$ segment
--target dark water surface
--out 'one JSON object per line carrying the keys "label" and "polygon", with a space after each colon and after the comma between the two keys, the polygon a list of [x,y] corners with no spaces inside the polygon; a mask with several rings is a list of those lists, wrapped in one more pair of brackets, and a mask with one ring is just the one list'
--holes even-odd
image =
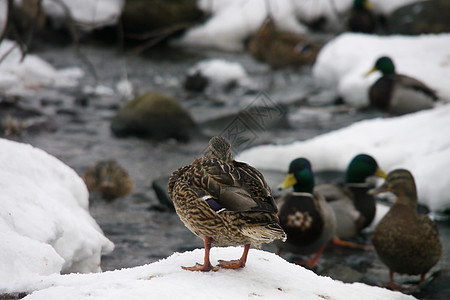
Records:
{"label": "dark water surface", "polygon": [[[112,270],[150,263],[166,257],[177,251],[185,251],[203,246],[202,241],[185,228],[175,213],[162,210],[152,187],[153,180],[167,176],[176,169],[191,162],[206,148],[208,138],[200,138],[189,143],[181,144],[174,141],[157,142],[135,138],[116,139],[109,130],[110,120],[119,106],[125,102],[119,97],[112,95],[89,95],[78,89],[50,92],[38,91],[35,101],[47,99],[46,115],[56,128],[54,132],[25,133],[19,140],[41,148],[60,159],[80,173],[101,160],[114,159],[127,169],[135,181],[136,188],[134,193],[109,203],[95,195],[91,195],[91,212],[106,234],[116,245],[115,251],[102,258],[102,270]],[[294,140],[301,140],[345,126],[359,120],[373,117],[377,114],[352,110],[345,106],[331,104],[335,99],[335,92],[318,89],[312,80],[310,68],[271,71],[264,65],[257,63],[245,53],[197,52],[184,52],[178,49],[159,48],[144,56],[125,55],[113,47],[86,45],[81,48],[94,67],[98,75],[98,83],[113,88],[126,73],[137,94],[156,88],[178,99],[204,127],[206,134],[219,134],[238,111],[253,104],[262,88],[274,103],[282,105],[284,112],[280,119],[290,127],[275,123],[257,132],[252,145],[268,143],[287,143]],[[322,256],[315,271],[320,274],[347,282],[359,281],[374,285],[388,280],[388,270],[376,257],[375,252],[329,247]],[[191,94],[182,89],[182,85],[187,69],[200,60],[217,57],[241,63],[255,82],[253,89],[236,88],[230,91],[218,89],[209,90],[204,94]],[[444,253],[439,265],[432,270],[436,272],[436,279],[414,296],[425,299],[449,299],[450,265],[449,253],[450,245],[450,224],[442,221],[439,226],[444,246]],[[76,66],[83,68],[87,74],[82,80],[82,87],[95,86],[95,81],[87,66],[75,56],[72,48],[41,47],[38,54],[58,68]],[[283,174],[264,173],[269,182],[276,183]],[[397,280],[406,280],[411,278],[396,276]],[[273,251],[273,246],[267,245],[264,249]],[[62,98],[66,101],[51,101]]]}

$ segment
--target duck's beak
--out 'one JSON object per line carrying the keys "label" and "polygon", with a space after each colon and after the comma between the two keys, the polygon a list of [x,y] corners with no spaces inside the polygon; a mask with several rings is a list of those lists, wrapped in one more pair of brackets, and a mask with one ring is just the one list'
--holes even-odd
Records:
{"label": "duck's beak", "polygon": [[374,175],[381,178],[386,178],[387,176],[387,175],[384,171],[379,168],[378,167]]}
{"label": "duck's beak", "polygon": [[369,1],[365,1],[364,3],[364,7],[368,10],[373,10],[373,4]]}
{"label": "duck's beak", "polygon": [[281,183],[278,187],[279,190],[289,188],[295,185],[297,182],[293,173],[288,173],[286,176],[285,180]]}
{"label": "duck's beak", "polygon": [[388,187],[386,183],[383,184],[377,188],[370,189],[368,192],[368,194],[372,195],[376,195],[384,192],[388,192],[389,191]]}
{"label": "duck's beak", "polygon": [[369,70],[369,71],[364,74],[364,77],[370,76],[369,75],[377,70],[375,66],[373,67]]}

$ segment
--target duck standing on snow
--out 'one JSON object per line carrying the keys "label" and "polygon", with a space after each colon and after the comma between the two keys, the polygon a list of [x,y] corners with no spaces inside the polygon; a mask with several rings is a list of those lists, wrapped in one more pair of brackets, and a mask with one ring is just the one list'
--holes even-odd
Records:
{"label": "duck standing on snow", "polygon": [[348,27],[350,31],[354,32],[369,33],[373,33],[377,26],[377,19],[373,11],[372,3],[367,0],[354,0],[347,22]]}
{"label": "duck standing on snow", "polygon": [[337,236],[341,239],[348,239],[354,237],[363,229],[372,223],[376,212],[376,202],[374,196],[367,192],[374,187],[373,183],[367,182],[368,177],[375,176],[385,178],[386,174],[379,168],[377,162],[372,156],[365,154],[358,154],[352,159],[347,168],[345,184],[341,186],[330,184],[322,184],[315,187],[315,191],[322,195],[329,204],[335,213],[337,221]]}
{"label": "duck standing on snow", "polygon": [[280,223],[288,237],[286,242],[282,244],[275,242],[280,252],[286,250],[293,253],[304,254],[316,253],[312,259],[299,261],[295,263],[308,266],[312,268],[316,265],[317,261],[329,242],[336,236],[336,219],[333,211],[321,195],[313,191],[314,187],[314,175],[309,161],[304,158],[297,158],[290,163],[288,173],[284,182],[280,184],[280,188],[286,188],[293,187],[293,192],[289,192],[278,199]]}
{"label": "duck standing on snow", "polygon": [[372,69],[366,73],[366,76],[378,70],[383,74],[369,89],[369,98],[371,106],[382,110],[394,115],[401,115],[414,112],[425,109],[429,109],[433,107],[435,102],[438,98],[433,90],[418,80],[408,76],[396,73],[394,64],[391,58],[384,56],[378,59]]}
{"label": "duck standing on snow", "polygon": [[376,227],[372,238],[375,249],[382,262],[389,268],[389,282],[386,284],[393,289],[403,289],[399,286],[394,284],[393,279],[393,274],[398,273],[412,275],[421,275],[419,286],[423,283],[427,272],[437,263],[441,255],[442,247],[437,228],[435,223],[425,215],[418,215],[416,209],[418,200],[414,178],[410,172],[404,169],[398,169],[389,173],[384,184],[371,192],[375,194],[387,191],[394,193],[396,198],[394,203],[388,212],[381,220]]}
{"label": "duck standing on snow", "polygon": [[[219,267],[232,269],[244,267],[250,246],[260,247],[261,243],[268,243],[277,239],[286,240],[286,235],[279,223],[276,206],[269,187],[259,171],[247,164],[233,160],[231,152],[231,147],[228,141],[222,137],[216,136],[211,139],[208,148],[202,157],[193,161],[191,165],[185,166],[173,172],[169,179],[168,192],[178,215],[185,225],[195,234],[204,240],[205,249],[204,264],[197,264],[192,267],[183,267],[183,269],[194,271],[217,271]],[[219,261],[219,266],[212,266],[209,257],[211,245],[224,246],[231,246],[244,245],[244,251],[242,256],[239,260],[227,261]]]}

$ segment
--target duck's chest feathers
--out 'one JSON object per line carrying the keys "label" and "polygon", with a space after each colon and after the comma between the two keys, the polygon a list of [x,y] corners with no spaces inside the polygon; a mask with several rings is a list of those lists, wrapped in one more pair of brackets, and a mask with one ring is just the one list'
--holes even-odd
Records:
{"label": "duck's chest feathers", "polygon": [[386,111],[388,110],[390,104],[390,100],[392,96],[395,84],[394,76],[384,75],[375,82],[370,89],[369,92],[370,106]]}
{"label": "duck's chest feathers", "polygon": [[314,197],[308,193],[293,193],[285,196],[288,197],[280,211],[280,222],[288,237],[288,242],[299,246],[308,245],[317,239],[320,235],[324,226],[324,221],[321,208]]}

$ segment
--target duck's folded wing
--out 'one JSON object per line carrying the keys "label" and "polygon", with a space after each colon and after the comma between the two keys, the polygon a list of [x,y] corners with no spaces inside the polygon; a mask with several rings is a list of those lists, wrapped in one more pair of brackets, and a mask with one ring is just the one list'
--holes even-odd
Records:
{"label": "duck's folded wing", "polygon": [[257,204],[248,191],[239,187],[224,187],[218,199],[217,200],[222,206],[228,210],[235,211],[249,211],[257,207]]}
{"label": "duck's folded wing", "polygon": [[419,91],[430,97],[434,100],[437,100],[438,98],[435,91],[426,85],[422,82],[414,78],[405,75],[399,74],[396,77],[397,84],[402,86],[406,88],[409,88],[414,90]]}

